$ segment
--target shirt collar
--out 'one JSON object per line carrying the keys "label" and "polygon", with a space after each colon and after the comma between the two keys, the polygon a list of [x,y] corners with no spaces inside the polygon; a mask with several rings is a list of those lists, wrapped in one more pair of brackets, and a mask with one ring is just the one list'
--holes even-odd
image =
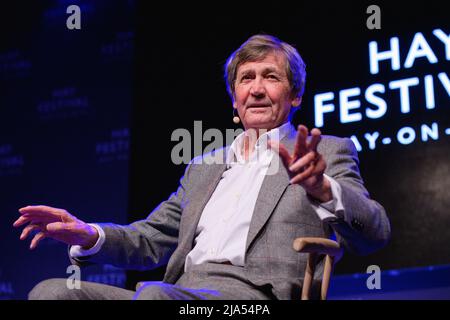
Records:
{"label": "shirt collar", "polygon": [[[267,141],[271,140],[279,142],[290,132],[292,126],[289,121],[282,125],[267,132],[258,137],[255,145],[255,149],[253,153],[256,151],[261,152],[265,151],[267,147]],[[238,135],[230,146],[228,150],[226,158],[226,162],[228,165],[234,162],[245,162],[245,161],[241,153],[243,142],[244,144],[244,137],[249,133],[244,132]]]}

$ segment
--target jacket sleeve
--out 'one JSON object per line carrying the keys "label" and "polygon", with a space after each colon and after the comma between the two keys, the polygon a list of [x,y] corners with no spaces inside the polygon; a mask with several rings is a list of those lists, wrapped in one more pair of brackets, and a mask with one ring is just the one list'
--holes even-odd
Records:
{"label": "jacket sleeve", "polygon": [[383,207],[377,202],[371,199],[367,190],[364,185],[358,166],[359,162],[356,149],[351,139],[346,138],[342,139],[336,139],[336,143],[328,143],[326,147],[327,151],[327,158],[326,156],[327,168],[325,173],[336,180],[342,188],[342,201],[344,209],[336,212],[336,218],[331,218],[327,221],[329,225],[335,232],[338,242],[351,252],[360,255],[366,255],[379,249],[386,245],[389,241],[391,232],[389,220]]}
{"label": "jacket sleeve", "polygon": [[179,228],[183,204],[189,179],[191,164],[187,167],[176,192],[154,209],[146,219],[134,222],[128,225],[121,225],[110,223],[96,223],[105,231],[105,240],[99,252],[91,256],[80,258],[70,258],[73,263],[81,266],[95,263],[110,264],[120,268],[139,270],[149,270],[166,264],[178,243]]}

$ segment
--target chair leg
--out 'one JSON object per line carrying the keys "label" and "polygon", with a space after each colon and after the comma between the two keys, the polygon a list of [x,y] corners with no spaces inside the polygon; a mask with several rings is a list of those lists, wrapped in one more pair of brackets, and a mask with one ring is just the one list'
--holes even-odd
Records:
{"label": "chair leg", "polygon": [[309,300],[311,287],[312,287],[312,283],[314,276],[316,261],[316,257],[318,256],[314,253],[309,253],[308,256],[306,268],[304,277],[301,300]]}
{"label": "chair leg", "polygon": [[325,260],[323,275],[321,289],[321,300],[326,300],[330,281],[330,278],[332,273],[334,261],[334,257],[330,256],[331,255],[326,255]]}

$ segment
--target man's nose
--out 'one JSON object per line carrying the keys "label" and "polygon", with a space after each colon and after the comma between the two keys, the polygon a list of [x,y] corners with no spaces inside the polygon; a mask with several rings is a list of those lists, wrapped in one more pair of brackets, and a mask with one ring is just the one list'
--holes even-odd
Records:
{"label": "man's nose", "polygon": [[264,97],[266,92],[265,89],[265,88],[261,80],[261,79],[256,78],[255,81],[252,82],[252,85],[250,89],[250,94],[254,96],[255,97]]}

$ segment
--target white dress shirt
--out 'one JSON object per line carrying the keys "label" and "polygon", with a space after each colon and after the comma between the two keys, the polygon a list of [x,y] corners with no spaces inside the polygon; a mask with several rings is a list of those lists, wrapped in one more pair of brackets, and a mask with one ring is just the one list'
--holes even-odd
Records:
{"label": "white dress shirt", "polygon": [[[228,151],[226,159],[227,167],[211,197],[205,206],[196,229],[194,247],[186,257],[185,266],[185,271],[189,270],[190,266],[207,262],[228,262],[237,266],[245,266],[245,250],[248,233],[257,198],[273,156],[275,152],[267,148],[267,139],[278,141],[289,133],[291,124],[287,123],[281,126],[261,135],[257,140],[253,151],[246,160],[241,153],[246,132],[239,135],[233,142]],[[330,182],[332,191],[333,199],[325,203],[320,203],[310,200],[311,205],[322,220],[331,217],[335,217],[335,212],[343,209],[341,198],[341,188],[335,180],[325,175]],[[101,249],[105,236],[102,229],[97,242],[90,250],[84,250],[79,246],[71,246],[70,255],[75,258],[95,254]],[[98,225],[92,224],[96,229],[101,229]]]}

